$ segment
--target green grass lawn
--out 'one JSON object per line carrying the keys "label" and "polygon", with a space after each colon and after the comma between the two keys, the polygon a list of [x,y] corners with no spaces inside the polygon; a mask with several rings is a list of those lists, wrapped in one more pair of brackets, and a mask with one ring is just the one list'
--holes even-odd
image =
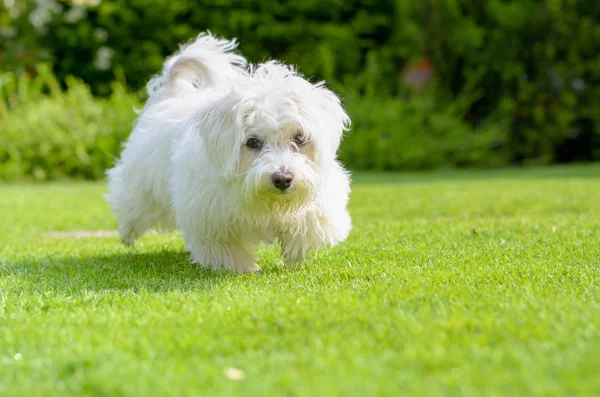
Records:
{"label": "green grass lawn", "polygon": [[275,248],[260,249],[261,273],[241,276],[204,271],[188,263],[181,238],[176,234],[144,236],[134,251],[123,248],[116,236],[81,236],[56,232],[114,230],[116,223],[103,199],[105,183],[89,183],[0,185],[0,396],[65,396],[248,395],[389,396],[482,395],[600,395],[600,165],[523,170],[444,172],[417,174],[356,174],[350,206],[355,226],[348,241],[293,271],[283,267]]}

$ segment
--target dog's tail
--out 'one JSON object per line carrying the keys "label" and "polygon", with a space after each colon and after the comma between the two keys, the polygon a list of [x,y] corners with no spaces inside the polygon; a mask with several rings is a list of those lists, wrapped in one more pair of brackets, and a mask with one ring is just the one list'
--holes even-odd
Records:
{"label": "dog's tail", "polygon": [[196,91],[230,82],[240,75],[246,73],[247,61],[243,56],[233,53],[238,44],[236,39],[230,40],[216,37],[208,30],[202,33],[194,39],[181,47],[177,52],[165,61],[162,72],[151,79],[147,85],[147,90],[150,102],[168,96],[184,96]]}

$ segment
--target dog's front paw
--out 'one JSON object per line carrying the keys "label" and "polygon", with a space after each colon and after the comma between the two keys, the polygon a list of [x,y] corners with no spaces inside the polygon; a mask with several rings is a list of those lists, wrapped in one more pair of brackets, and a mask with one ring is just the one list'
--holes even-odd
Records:
{"label": "dog's front paw", "polygon": [[255,263],[251,265],[246,267],[245,270],[244,270],[239,273],[254,273],[259,272],[261,271],[261,267],[257,264]]}
{"label": "dog's front paw", "polygon": [[226,265],[215,263],[208,262],[192,258],[191,262],[199,265],[204,269],[212,271],[229,271],[234,272],[239,274],[252,273],[256,273],[261,271],[261,267],[255,263],[250,265],[238,265],[240,264],[232,265]]}
{"label": "dog's front paw", "polygon": [[261,271],[255,260],[254,253],[247,248],[239,245],[216,243],[188,246],[189,251],[192,255],[192,262],[198,264],[202,267],[211,270],[222,270],[231,271],[237,273],[249,273]]}
{"label": "dog's front paw", "polygon": [[192,257],[191,262],[200,265],[202,268],[213,271],[229,271],[234,272],[240,274],[251,273],[255,273],[261,271],[261,268],[256,263],[250,264],[223,264],[216,262],[207,262],[206,260],[198,259]]}
{"label": "dog's front paw", "polygon": [[304,261],[305,255],[305,251],[302,245],[298,240],[291,239],[282,242],[282,253],[284,260],[285,265],[291,267],[296,267],[300,265]]}
{"label": "dog's front paw", "polygon": [[291,267],[293,268],[298,267],[304,262],[304,258],[302,255],[296,254],[294,255],[284,255],[284,262],[286,266]]}

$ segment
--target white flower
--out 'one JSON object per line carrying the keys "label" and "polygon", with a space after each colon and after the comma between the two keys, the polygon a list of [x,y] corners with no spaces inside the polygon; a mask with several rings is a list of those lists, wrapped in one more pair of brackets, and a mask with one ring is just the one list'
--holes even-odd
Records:
{"label": "white flower", "polygon": [[72,0],[73,5],[82,7],[95,7],[99,5],[101,1],[102,0]]}
{"label": "white flower", "polygon": [[114,54],[114,49],[107,47],[102,47],[98,49],[94,62],[94,66],[99,70],[109,70],[111,66],[111,61]]}
{"label": "white flower", "polygon": [[65,22],[69,24],[73,24],[76,23],[86,17],[87,13],[86,13],[85,9],[84,9],[80,7],[74,7],[65,12],[63,16]]}
{"label": "white flower", "polygon": [[36,8],[30,13],[28,18],[30,22],[34,27],[37,31],[43,32],[48,24],[51,22],[54,14],[60,14],[64,8],[54,0],[36,0]]}

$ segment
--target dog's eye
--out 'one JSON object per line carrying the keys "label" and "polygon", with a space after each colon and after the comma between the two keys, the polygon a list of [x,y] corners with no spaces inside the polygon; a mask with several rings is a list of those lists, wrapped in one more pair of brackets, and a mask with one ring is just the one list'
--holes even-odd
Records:
{"label": "dog's eye", "polygon": [[259,149],[261,146],[261,142],[256,138],[251,138],[246,141],[246,146],[252,149]]}
{"label": "dog's eye", "polygon": [[300,146],[305,144],[306,142],[306,138],[304,134],[305,133],[298,133],[294,138],[294,142],[298,145]]}

